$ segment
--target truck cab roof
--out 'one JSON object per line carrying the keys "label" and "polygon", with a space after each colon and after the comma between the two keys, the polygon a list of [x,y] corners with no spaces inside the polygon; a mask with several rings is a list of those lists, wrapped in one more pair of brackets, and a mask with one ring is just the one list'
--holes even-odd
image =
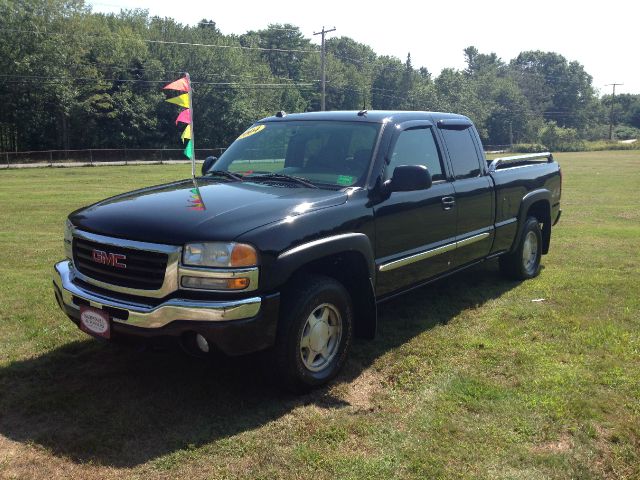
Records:
{"label": "truck cab roof", "polygon": [[386,123],[390,122],[397,123],[414,120],[426,120],[435,122],[445,119],[451,119],[470,120],[465,116],[451,113],[419,111],[370,110],[363,113],[355,111],[335,111],[313,112],[297,113],[277,115],[263,118],[257,123],[269,122],[322,120],[323,121],[357,121],[373,123]]}

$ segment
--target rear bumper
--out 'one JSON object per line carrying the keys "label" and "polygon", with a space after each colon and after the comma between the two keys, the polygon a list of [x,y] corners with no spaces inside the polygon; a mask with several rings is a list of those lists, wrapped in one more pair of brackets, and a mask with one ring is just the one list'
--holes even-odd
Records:
{"label": "rear bumper", "polygon": [[195,333],[199,333],[220,350],[231,355],[248,353],[266,348],[272,345],[275,339],[279,305],[279,294],[226,301],[213,301],[172,298],[155,305],[109,297],[74,281],[74,271],[70,261],[61,261],[54,266],[53,279],[56,298],[62,310],[78,325],[81,305],[89,306],[107,311],[112,319],[112,338],[136,337],[145,339],[164,337],[182,337]]}

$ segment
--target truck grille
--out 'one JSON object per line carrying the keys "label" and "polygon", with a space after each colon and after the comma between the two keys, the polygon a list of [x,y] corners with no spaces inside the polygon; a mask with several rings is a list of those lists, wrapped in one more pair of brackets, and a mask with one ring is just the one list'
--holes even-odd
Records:
{"label": "truck grille", "polygon": [[[137,289],[154,290],[160,289],[163,285],[168,259],[167,254],[128,248],[99,243],[74,237],[73,244],[73,259],[75,268],[84,275],[90,278],[113,285]],[[93,250],[95,250],[109,254],[123,255],[127,258],[121,260],[127,267],[123,268],[94,261]]]}

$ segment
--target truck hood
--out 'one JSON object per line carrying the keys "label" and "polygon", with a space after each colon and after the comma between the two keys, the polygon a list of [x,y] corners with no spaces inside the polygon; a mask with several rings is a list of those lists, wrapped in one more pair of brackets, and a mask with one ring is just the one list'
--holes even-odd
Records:
{"label": "truck hood", "polygon": [[264,183],[242,182],[229,182],[200,178],[195,181],[191,179],[143,189],[115,196],[74,212],[69,217],[72,223],[79,229],[98,234],[147,242],[178,245],[193,241],[220,240],[231,240],[252,229],[290,217],[304,214],[314,210],[342,204],[347,200],[347,194],[342,191],[306,188],[293,185],[279,186]]}

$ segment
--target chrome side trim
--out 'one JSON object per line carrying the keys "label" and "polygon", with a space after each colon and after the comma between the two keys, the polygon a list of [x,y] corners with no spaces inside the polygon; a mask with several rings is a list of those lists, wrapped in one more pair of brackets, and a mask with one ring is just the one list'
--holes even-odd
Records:
{"label": "chrome side trim", "polygon": [[75,273],[70,262],[65,260],[58,263],[54,266],[53,280],[62,295],[62,301],[65,306],[72,309],[79,310],[79,306],[74,303],[73,296],[81,298],[88,302],[92,306],[97,308],[108,307],[114,307],[128,312],[128,320],[120,319],[111,316],[114,322],[125,325],[131,325],[143,328],[160,328],[176,320],[205,321],[224,321],[237,320],[254,317],[259,313],[261,305],[261,297],[255,297],[231,301],[202,301],[182,299],[171,299],[156,306],[114,299],[86,290],[73,283]]}
{"label": "chrome side trim", "polygon": [[361,237],[366,236],[361,233],[347,233],[345,234],[340,234],[332,236],[325,237],[315,240],[308,242],[302,244],[285,251],[280,254],[278,258],[286,257],[292,255],[309,248],[317,247],[330,242],[348,238]]}
{"label": "chrome side trim", "polygon": [[489,232],[484,232],[479,234],[478,234],[464,239],[456,242],[456,246],[457,248],[469,245],[483,240],[489,237],[492,234]]}
{"label": "chrome side trim", "polygon": [[517,217],[515,217],[496,223],[495,226],[496,230],[497,229],[511,224],[517,222]]}
{"label": "chrome side trim", "polygon": [[382,272],[393,270],[413,263],[433,257],[440,254],[448,252],[456,248],[456,242],[452,242],[452,243],[416,254],[397,260],[383,264],[379,266],[379,271]]}
{"label": "chrome side trim", "polygon": [[110,237],[91,233],[76,229],[73,230],[73,236],[82,239],[98,243],[119,247],[168,254],[168,260],[163,283],[160,289],[155,290],[130,288],[99,281],[83,274],[76,269],[74,271],[74,275],[81,280],[98,287],[121,293],[137,296],[156,298],[162,298],[178,289],[178,269],[181,256],[182,248],[178,246],[150,243]]}
{"label": "chrome side trim", "polygon": [[445,253],[460,247],[466,246],[483,240],[490,236],[490,232],[485,232],[480,234],[472,236],[462,240],[454,242],[429,250],[405,257],[401,259],[386,263],[379,266],[379,271],[381,272],[390,271],[401,267]]}
{"label": "chrome side trim", "polygon": [[182,286],[182,278],[185,276],[190,276],[207,278],[228,279],[240,277],[249,278],[249,286],[245,289],[232,291],[255,291],[259,285],[259,271],[258,267],[235,269],[219,269],[185,266],[179,265],[179,284],[181,290],[186,290],[214,292],[225,292],[227,293],[233,290],[194,289]]}

